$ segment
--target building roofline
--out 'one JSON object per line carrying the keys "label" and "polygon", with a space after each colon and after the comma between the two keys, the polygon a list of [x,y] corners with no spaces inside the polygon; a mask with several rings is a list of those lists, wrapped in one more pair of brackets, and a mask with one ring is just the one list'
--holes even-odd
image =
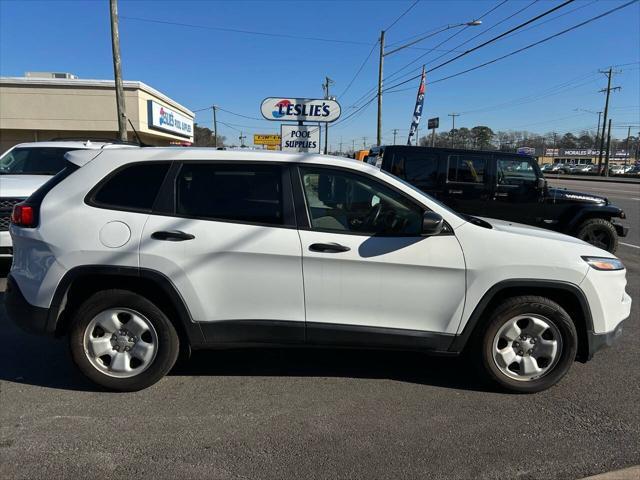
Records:
{"label": "building roofline", "polygon": [[[47,78],[25,77],[0,77],[0,85],[23,85],[46,86],[96,87],[101,88],[115,88],[115,80],[85,79],[61,79]],[[195,113],[190,110],[161,92],[140,81],[123,81],[124,89],[138,89],[157,97],[172,106],[180,110],[191,117],[195,117]]]}

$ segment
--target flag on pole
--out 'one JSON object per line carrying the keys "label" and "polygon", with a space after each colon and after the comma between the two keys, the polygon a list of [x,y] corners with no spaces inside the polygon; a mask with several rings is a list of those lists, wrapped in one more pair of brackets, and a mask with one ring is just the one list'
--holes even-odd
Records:
{"label": "flag on pole", "polygon": [[414,111],[412,121],[409,132],[408,138],[407,145],[412,145],[412,137],[416,135],[418,127],[422,114],[425,92],[425,86],[426,74],[424,65],[423,65],[421,78],[419,87]]}

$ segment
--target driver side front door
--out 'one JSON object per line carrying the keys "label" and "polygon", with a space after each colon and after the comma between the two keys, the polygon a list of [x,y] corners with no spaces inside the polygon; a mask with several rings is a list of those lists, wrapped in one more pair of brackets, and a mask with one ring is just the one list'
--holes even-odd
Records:
{"label": "driver side front door", "polygon": [[447,334],[455,334],[461,316],[465,293],[465,265],[460,244],[451,232],[431,237],[421,236],[421,224],[424,207],[373,177],[345,169],[320,166],[299,166],[299,187],[294,189],[302,198],[296,203],[305,205],[303,225],[299,230],[302,246],[307,334],[307,342],[325,344],[395,345],[404,341],[425,347],[444,348],[438,342],[450,340]]}

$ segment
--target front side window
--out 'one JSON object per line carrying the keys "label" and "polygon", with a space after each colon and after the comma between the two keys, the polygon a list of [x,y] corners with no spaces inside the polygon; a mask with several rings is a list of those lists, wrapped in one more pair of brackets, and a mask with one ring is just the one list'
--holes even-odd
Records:
{"label": "front side window", "polygon": [[487,162],[487,158],[477,155],[471,155],[462,154],[458,155],[449,155],[447,180],[450,182],[469,183],[475,183],[480,184],[484,183],[484,176]]}
{"label": "front side window", "polygon": [[519,186],[536,184],[536,173],[531,162],[525,159],[501,159],[497,161],[497,185]]}
{"label": "front side window", "polygon": [[404,236],[409,235],[417,235],[421,234],[422,209],[394,190],[368,177],[343,171],[322,168],[302,167],[301,174],[311,227],[318,230],[371,235],[375,234]]}
{"label": "front side window", "polygon": [[54,175],[61,171],[66,165],[66,161],[64,157],[66,153],[77,149],[69,148],[52,147],[42,148],[23,147],[12,149],[0,158],[0,174],[25,175]]}
{"label": "front side window", "polygon": [[170,165],[169,161],[162,163],[141,163],[128,166],[117,172],[107,180],[99,188],[93,196],[93,201],[100,206],[105,206],[110,208],[130,210],[140,210],[149,211],[152,207]]}
{"label": "front side window", "polygon": [[283,225],[282,171],[280,166],[243,164],[235,165],[213,164],[184,164],[177,178],[177,201],[176,210],[179,215],[209,219],[277,225]]}

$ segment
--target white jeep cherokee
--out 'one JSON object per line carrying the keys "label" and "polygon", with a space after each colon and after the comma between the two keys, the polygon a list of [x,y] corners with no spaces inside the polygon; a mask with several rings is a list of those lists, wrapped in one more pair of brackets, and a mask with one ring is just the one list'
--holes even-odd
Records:
{"label": "white jeep cherokee", "polygon": [[12,246],[9,232],[10,218],[13,207],[28,197],[47,180],[64,168],[65,162],[64,155],[68,152],[74,150],[98,149],[122,145],[104,141],[94,142],[89,140],[83,141],[61,141],[56,141],[21,143],[6,151],[0,158],[0,257],[10,257],[12,253]]}
{"label": "white jeep cherokee", "polygon": [[5,301],[11,319],[28,330],[69,337],[73,359],[84,374],[98,384],[114,390],[137,390],[154,384],[172,368],[180,349],[278,345],[317,345],[377,348],[416,349],[452,355],[468,352],[491,380],[512,391],[535,392],[555,384],[566,374],[574,360],[588,361],[596,350],[613,342],[630,312],[631,299],[625,292],[625,269],[617,257],[570,236],[520,225],[463,217],[391,175],[363,163],[326,156],[186,148],[141,148],[124,150],[78,151],[67,153],[68,166],[13,211],[11,231],[15,251]]}

